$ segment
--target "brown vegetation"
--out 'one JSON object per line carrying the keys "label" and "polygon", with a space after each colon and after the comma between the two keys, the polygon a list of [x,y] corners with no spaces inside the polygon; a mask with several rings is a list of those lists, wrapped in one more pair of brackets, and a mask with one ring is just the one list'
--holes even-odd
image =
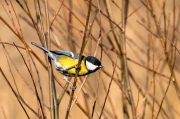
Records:
{"label": "brown vegetation", "polygon": [[[180,119],[180,90],[179,86],[180,70],[179,66],[180,54],[180,37],[179,33],[180,19],[180,4],[179,0],[93,0],[59,0],[43,1],[36,0],[32,1],[20,0],[22,1],[0,0],[0,7],[0,73],[0,119],[23,119],[27,118],[34,119],[42,118],[53,119],[65,119],[69,118],[76,119],[106,119]],[[56,71],[54,67],[48,62],[47,57],[44,52],[31,45],[31,42],[35,42],[53,50],[61,49],[76,52],[82,55],[92,55],[101,60],[102,64],[105,68],[87,76],[79,77],[74,77],[70,79],[74,86],[78,86],[76,90],[71,89],[72,85],[65,82],[62,75]]]}

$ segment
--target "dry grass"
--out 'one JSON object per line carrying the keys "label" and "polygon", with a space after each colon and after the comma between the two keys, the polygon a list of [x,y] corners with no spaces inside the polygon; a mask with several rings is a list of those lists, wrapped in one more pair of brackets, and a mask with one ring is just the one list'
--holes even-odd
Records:
{"label": "dry grass", "polygon": [[[38,118],[57,119],[65,119],[69,118],[76,119],[82,118],[105,119],[165,119],[176,119],[180,118],[180,93],[179,84],[180,70],[179,66],[180,54],[180,36],[179,34],[180,4],[179,0],[143,0],[124,1],[116,0],[100,0],[94,1],[88,0],[84,1],[80,0],[72,1],[73,0],[29,1],[23,0],[19,1],[1,0],[0,3],[0,57],[0,119],[20,119],[29,118],[34,119]],[[63,76],[56,71],[51,66],[43,52],[30,44],[30,42],[35,42],[47,47],[52,50],[62,49],[75,52],[86,55],[91,55],[95,56],[102,61],[102,64],[105,68],[87,76],[82,77],[72,78],[71,80],[77,88],[74,92],[70,89],[71,86],[63,80]]]}

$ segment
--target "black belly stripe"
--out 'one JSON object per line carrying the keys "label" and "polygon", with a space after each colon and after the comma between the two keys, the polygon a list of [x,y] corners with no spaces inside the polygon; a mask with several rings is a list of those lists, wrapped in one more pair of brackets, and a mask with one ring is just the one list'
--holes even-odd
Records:
{"label": "black belly stripe", "polygon": [[62,69],[58,68],[55,69],[58,71],[64,71]]}
{"label": "black belly stripe", "polygon": [[[69,71],[62,69],[64,68],[58,68],[60,67],[56,68],[57,71],[63,75],[71,77],[75,76],[75,74],[69,73],[67,72]],[[89,74],[93,72],[88,71],[87,73],[79,75],[77,76],[84,76]]]}

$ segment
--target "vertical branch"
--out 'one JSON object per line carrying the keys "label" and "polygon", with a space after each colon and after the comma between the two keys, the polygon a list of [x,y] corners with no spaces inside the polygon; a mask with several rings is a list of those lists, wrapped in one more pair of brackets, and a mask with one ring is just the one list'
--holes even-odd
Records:
{"label": "vertical branch", "polygon": [[115,71],[117,64],[118,57],[117,57],[115,62],[117,63],[114,64],[113,71],[110,82],[109,81],[109,86],[107,92],[104,102],[102,108],[99,118],[100,119],[101,119],[101,117],[103,113],[104,108],[109,94],[111,86],[113,79]]}
{"label": "vertical branch", "polygon": [[[153,71],[153,78],[152,82],[153,88],[153,94],[152,107],[152,119],[153,119],[154,115],[155,105],[155,74]],[[154,71],[155,69],[155,65],[154,67],[155,63],[155,55],[154,57],[155,51],[154,49],[155,45],[153,40],[155,39],[151,39],[151,43],[152,53],[152,66]]]}
{"label": "vertical branch", "polygon": [[[49,82],[49,89],[50,95],[48,96],[50,96],[51,112],[51,118],[54,119],[58,119],[58,115],[59,116],[57,111],[58,111],[57,105],[57,101],[56,92],[55,83],[53,73],[51,61],[48,57],[49,62],[48,65]],[[44,0],[45,4],[45,17],[46,23],[45,38],[47,46],[47,49],[51,49],[50,42],[50,28],[49,13],[48,4],[48,0]]]}
{"label": "vertical branch", "polygon": [[[173,24],[172,28],[173,26],[172,30],[173,28],[172,37],[172,43],[175,44],[174,41],[175,43],[175,30],[176,32],[175,22],[176,16],[175,18],[176,14],[175,16],[176,12],[176,10],[175,3],[176,5],[175,0],[173,0]],[[170,52],[171,50],[171,55],[169,56],[172,56],[168,59],[172,62],[173,62],[173,56],[175,55],[174,52],[175,51],[176,51],[174,47],[172,46],[174,45],[170,45],[171,49]]]}
{"label": "vertical branch", "polygon": [[[110,27],[112,29],[112,33],[115,40],[117,47],[118,45],[118,50],[119,50],[121,54],[122,52],[121,47],[119,41],[118,43],[118,39],[115,32],[113,23],[111,19],[112,19],[112,13],[110,12],[112,12],[110,8],[109,0],[104,0],[105,5],[107,9],[106,10],[108,17],[107,17],[109,21]],[[112,45],[113,44],[114,43],[110,41]],[[122,31],[121,30],[121,32],[122,32]],[[114,46],[115,45],[113,45],[113,46]]]}
{"label": "vertical branch", "polygon": [[[148,41],[147,56],[147,66],[149,69],[150,65],[150,52],[151,54],[150,47],[150,42],[152,38],[152,34],[150,32],[148,35]],[[149,10],[146,10],[147,18],[147,26],[149,30],[151,30],[151,26],[150,15],[148,11]],[[145,89],[148,90],[149,76],[149,71],[147,68],[147,75],[146,80]],[[147,103],[144,103],[143,114],[142,115],[142,119],[145,118],[145,114],[146,108]]]}
{"label": "vertical branch", "polygon": [[167,62],[171,75],[172,73],[172,78],[170,79],[171,81],[173,77],[173,83],[176,90],[177,95],[180,101],[180,90],[178,85],[177,80],[175,73],[173,69],[173,67],[171,63],[169,58],[169,54],[165,47],[165,40],[163,38],[163,33],[162,33],[157,21],[156,14],[155,16],[154,9],[152,3],[152,1],[150,0],[148,0],[149,5],[151,10],[151,14],[153,19],[156,26],[157,31],[159,36],[159,38],[161,42],[162,47],[164,51],[164,53],[166,60],[166,64]]}
{"label": "vertical branch", "polygon": [[[94,18],[93,16],[94,19],[92,20],[95,20],[96,14],[98,13],[99,23],[100,29],[99,33],[99,37],[97,43],[94,54],[94,56],[96,56],[98,49],[98,47],[100,43],[102,40],[102,27],[101,16],[100,9],[101,11],[100,4],[101,0],[97,0],[97,8],[96,9],[97,13],[95,13]],[[97,83],[95,96],[93,108],[91,117],[93,118],[94,114],[93,116],[97,102],[99,91],[99,83],[101,78],[100,74],[101,76],[101,70],[98,75]],[[102,58],[102,51],[101,53],[101,60]],[[101,118],[102,115],[101,114],[99,118]]]}
{"label": "vertical branch", "polygon": [[69,12],[69,16],[68,19],[69,17],[68,22],[70,22],[66,25],[68,25],[68,37],[67,38],[69,47],[71,50],[71,51],[75,52],[75,45],[74,40],[72,40],[73,35],[72,31],[72,27],[69,25],[72,24],[73,19],[71,18],[73,18],[72,15],[71,10],[72,12],[73,7],[72,3],[73,4],[72,2],[74,1],[70,0],[69,1],[69,8],[70,8]]}
{"label": "vertical branch", "polygon": [[[166,16],[165,9],[166,5],[164,1],[163,4],[163,12],[164,26],[164,33],[167,34],[167,29],[166,26],[167,28],[166,21]],[[167,38],[165,37],[164,44],[164,48],[166,52],[167,49]]]}
{"label": "vertical branch", "polygon": [[42,18],[41,13],[40,1],[38,0],[34,0],[36,15],[36,20],[37,24],[36,22],[37,26],[36,30],[40,40],[41,44],[44,44],[44,39],[45,41],[44,36],[44,31],[43,33],[44,29],[43,26],[43,22]]}
{"label": "vertical branch", "polygon": [[[134,118],[136,118],[135,106],[132,93],[129,77],[128,70],[127,58],[126,53],[126,33],[125,35],[126,31],[125,33],[126,29],[126,21],[128,10],[129,0],[122,0],[122,16],[121,14],[122,18],[122,28],[124,31],[125,32],[121,32],[122,38],[120,42],[121,42],[122,54],[121,64],[122,68],[125,71],[120,75],[122,75],[122,79],[121,79],[123,84],[123,88],[124,92],[126,92],[128,95],[131,107],[132,113]],[[124,112],[127,112],[125,113],[124,113],[124,117],[125,119],[129,118],[129,116],[127,110],[127,105],[126,107],[125,102],[123,104],[124,105],[123,108],[124,108]],[[124,99],[122,100],[126,101]]]}
{"label": "vertical branch", "polygon": [[[73,87],[76,87],[77,79],[77,77],[79,73],[80,67],[79,69],[82,59],[82,55],[85,47],[88,40],[88,38],[90,34],[91,31],[90,30],[89,28],[88,30],[89,26],[89,21],[90,17],[91,7],[92,0],[90,0],[88,10],[88,14],[86,19],[86,23],[84,33],[82,44],[79,56],[78,64],[77,65],[76,72],[74,80]],[[72,90],[72,91],[69,102],[67,111],[65,119],[68,119],[69,114],[71,106],[73,99],[73,95],[74,97],[75,90]]]}

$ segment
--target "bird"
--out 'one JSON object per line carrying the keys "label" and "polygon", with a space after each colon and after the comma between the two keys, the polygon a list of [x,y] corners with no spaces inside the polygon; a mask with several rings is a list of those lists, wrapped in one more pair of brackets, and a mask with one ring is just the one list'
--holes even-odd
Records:
{"label": "bird", "polygon": [[[64,79],[68,82],[72,84],[73,83],[68,80],[68,77],[75,77],[77,64],[78,64],[79,56],[80,58],[79,54],[72,52],[64,50],[57,50],[51,51],[40,45],[36,43],[32,42],[31,43],[31,44],[42,50],[47,54],[50,59],[54,61],[54,65],[57,71],[64,75]],[[82,55],[81,58],[82,59],[79,69],[80,67],[79,72],[77,75],[78,76],[84,76],[94,72],[101,68],[103,68],[105,67],[101,65],[101,61],[100,60],[93,56],[86,56]]]}

